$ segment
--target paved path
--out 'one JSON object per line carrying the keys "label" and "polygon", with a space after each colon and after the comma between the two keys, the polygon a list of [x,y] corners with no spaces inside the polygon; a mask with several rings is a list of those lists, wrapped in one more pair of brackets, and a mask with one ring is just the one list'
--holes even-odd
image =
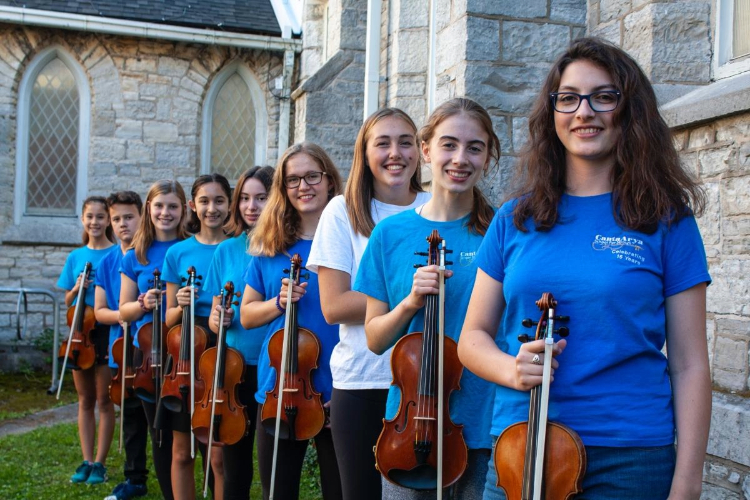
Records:
{"label": "paved path", "polygon": [[78,403],[74,403],[68,405],[54,408],[35,413],[22,418],[4,421],[0,422],[0,438],[8,435],[21,434],[34,430],[40,427],[50,427],[62,423],[76,422],[77,418]]}

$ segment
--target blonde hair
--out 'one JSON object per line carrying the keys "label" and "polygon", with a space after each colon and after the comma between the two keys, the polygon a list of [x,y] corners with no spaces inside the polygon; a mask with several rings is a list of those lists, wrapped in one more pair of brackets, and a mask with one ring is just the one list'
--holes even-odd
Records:
{"label": "blonde hair", "polygon": [[[412,119],[403,111],[397,108],[382,108],[368,117],[362,125],[359,131],[355,142],[353,159],[344,195],[349,219],[354,230],[364,236],[369,237],[375,225],[371,213],[371,202],[374,195],[374,178],[372,172],[366,163],[366,151],[371,129],[381,120],[388,117],[396,117],[402,119],[413,131],[416,141],[417,128]],[[417,167],[410,181],[410,191],[415,192],[422,192],[421,179],[421,156],[417,148],[416,154],[417,160]]]}
{"label": "blonde hair", "polygon": [[155,239],[155,228],[151,220],[151,212],[150,204],[155,197],[159,195],[174,193],[178,198],[182,205],[182,210],[181,219],[177,229],[177,237],[181,240],[186,238],[188,234],[185,228],[186,218],[186,208],[187,206],[185,193],[179,182],[170,180],[161,180],[155,182],[150,188],[147,195],[145,203],[144,213],[141,218],[139,226],[133,238],[131,247],[135,250],[136,257],[139,263],[144,265],[148,264],[147,251],[150,247]]}
{"label": "blonde hair", "polygon": [[321,147],[311,142],[302,142],[290,146],[282,155],[275,170],[268,201],[261,214],[252,233],[250,245],[250,253],[254,255],[273,256],[285,251],[298,240],[297,234],[301,221],[299,214],[291,204],[283,182],[286,174],[286,167],[289,160],[297,154],[305,154],[311,157],[328,177],[329,185],[328,201],[340,193],[342,184],[341,177],[331,159]]}

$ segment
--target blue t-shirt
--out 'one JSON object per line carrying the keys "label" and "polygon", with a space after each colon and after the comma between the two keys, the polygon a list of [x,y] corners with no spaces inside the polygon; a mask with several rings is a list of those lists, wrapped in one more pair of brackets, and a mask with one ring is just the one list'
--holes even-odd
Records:
{"label": "blue t-shirt", "polygon": [[[104,249],[91,249],[86,246],[83,246],[71,251],[67,258],[57,283],[58,287],[69,291],[73,289],[79,276],[85,267],[86,262],[90,262],[92,266],[89,276],[89,280],[95,280],[101,260],[117,246],[114,245]],[[93,308],[95,301],[95,286],[92,285],[87,288],[85,294],[85,304]],[[75,297],[72,305],[75,305],[76,299]]]}
{"label": "blue t-shirt", "polygon": [[[195,266],[196,276],[205,276],[218,245],[208,245],[200,243],[194,235],[174,245],[166,252],[162,277],[164,281],[175,284],[180,288],[187,286],[181,279],[188,277],[188,267]],[[212,293],[197,293],[198,296],[195,303],[195,315],[205,317],[210,315],[212,303]],[[197,286],[196,293],[201,289]],[[197,278],[199,284],[202,278]]]}
{"label": "blue t-shirt", "polygon": [[[204,280],[203,289],[205,293],[215,296],[219,295],[225,284],[231,281],[236,292],[243,293],[245,286],[243,275],[252,257],[247,251],[248,239],[247,234],[243,232],[239,236],[231,238],[221,243],[216,250]],[[226,330],[226,341],[228,346],[238,350],[243,355],[246,365],[257,365],[260,351],[266,330],[266,325],[248,330],[244,329],[240,323],[240,299],[234,299],[238,304],[232,306],[234,310],[233,321]]]}
{"label": "blue t-shirt", "polygon": [[[610,194],[589,197],[563,196],[559,208],[559,222],[548,232],[535,231],[532,220],[527,221],[528,232],[519,232],[513,224],[513,202],[504,205],[496,215],[481,246],[478,259],[479,267],[491,277],[502,283],[506,306],[501,323],[504,336],[499,345],[514,357],[521,348],[517,336],[525,330],[521,325],[523,318],[539,319],[540,312],[534,304],[544,292],[551,292],[558,302],[555,314],[569,316],[567,347],[557,358],[559,362],[550,391],[549,418],[567,425],[578,433],[586,446],[649,447],[668,445],[674,442],[674,418],[667,360],[662,351],[666,335],[665,299],[701,283],[710,282],[703,244],[694,218],[689,216],[668,228],[663,223],[652,236],[617,226],[612,214]],[[492,432],[496,436],[508,425],[528,418],[529,393],[496,385]]]}
{"label": "blue t-shirt", "polygon": [[[361,261],[354,289],[389,305],[392,311],[410,292],[413,284],[414,264],[427,264],[425,257],[415,256],[414,252],[427,252],[429,245],[426,239],[435,228],[452,253],[446,255],[446,261],[453,261],[447,268],[455,273],[445,283],[445,334],[454,340],[458,340],[475,279],[477,266],[475,259],[483,237],[468,230],[466,224],[468,217],[448,222],[431,221],[418,215],[414,209],[390,217],[378,223],[373,231]],[[455,424],[464,424],[463,433],[468,449],[491,448],[490,424],[493,385],[463,368],[459,391],[452,392],[450,400],[451,418]],[[401,394],[397,386],[391,384],[386,407],[386,419],[394,418],[399,409]],[[424,307],[413,316],[406,328],[398,333],[394,342],[409,332],[424,332]]]}
{"label": "blue t-shirt", "polygon": [[[330,359],[334,346],[339,342],[338,325],[328,325],[321,312],[318,282],[318,275],[314,273],[306,273],[310,276],[303,280],[308,282],[306,293],[298,303],[298,325],[311,331],[318,337],[321,347],[318,369],[314,370],[312,380],[314,389],[322,395],[323,403],[330,400],[332,388],[332,377],[330,367]],[[260,256],[252,258],[243,277],[245,283],[263,296],[267,300],[278,295],[281,289],[281,278],[289,277],[283,273],[283,269],[289,269],[291,256],[299,253],[304,267],[311,248],[312,240],[298,240],[283,254],[278,254],[273,257]],[[276,378],[275,370],[269,365],[268,344],[271,337],[276,331],[284,328],[285,315],[282,314],[265,326],[265,334],[258,361],[258,388],[255,399],[260,403],[265,403],[266,392],[273,389]]]}
{"label": "blue t-shirt", "polygon": [[[121,264],[120,272],[137,284],[139,293],[144,293],[153,288],[153,273],[156,268],[163,272],[163,267],[164,259],[168,249],[180,241],[176,239],[169,241],[154,241],[146,252],[148,263],[144,265],[137,260],[134,249],[129,249],[123,257]],[[142,325],[152,322],[152,313],[147,313],[135,322],[131,331],[134,336],[134,345],[139,348],[138,339],[136,334]],[[165,318],[166,304],[166,298],[164,293],[162,303],[162,322]],[[165,290],[166,286],[162,282],[162,289]],[[164,281],[163,273],[160,280]],[[166,336],[166,329],[164,333]]]}
{"label": "blue t-shirt", "polygon": [[[119,302],[121,283],[120,267],[123,256],[119,246],[113,250],[102,259],[99,265],[99,270],[96,275],[95,285],[103,289],[106,296],[107,308],[114,311],[119,310]],[[109,345],[109,366],[116,369],[118,366],[115,362],[112,355],[112,348],[114,341],[122,336],[122,328],[118,322],[110,326]]]}

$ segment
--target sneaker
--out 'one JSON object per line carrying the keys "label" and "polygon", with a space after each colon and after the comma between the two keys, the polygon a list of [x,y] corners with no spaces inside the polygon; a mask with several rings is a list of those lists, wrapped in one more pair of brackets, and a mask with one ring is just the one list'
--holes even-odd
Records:
{"label": "sneaker", "polygon": [[105,468],[102,463],[98,462],[94,462],[91,466],[91,471],[87,480],[86,479],[86,484],[90,485],[99,484],[104,482],[108,479],[106,466]]}
{"label": "sneaker", "polygon": [[93,467],[92,463],[87,461],[83,461],[81,465],[76,469],[75,474],[72,475],[70,481],[73,483],[82,483],[87,481],[91,473]]}
{"label": "sneaker", "polygon": [[127,500],[138,497],[145,496],[147,493],[147,484],[134,484],[130,482],[130,478],[125,481],[117,485],[110,496],[106,497],[105,500]]}

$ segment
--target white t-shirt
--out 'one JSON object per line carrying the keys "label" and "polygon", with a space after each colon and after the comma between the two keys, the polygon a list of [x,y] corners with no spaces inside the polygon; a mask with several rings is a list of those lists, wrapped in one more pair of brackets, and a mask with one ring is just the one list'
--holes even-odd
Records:
{"label": "white t-shirt", "polygon": [[[317,273],[319,266],[346,272],[351,276],[350,287],[354,284],[361,259],[367,244],[368,238],[354,231],[349,219],[343,195],[338,195],[329,202],[319,221],[306,267],[311,271]],[[333,351],[330,363],[333,380],[333,387],[337,389],[386,389],[391,385],[390,349],[381,355],[377,355],[368,350],[363,323],[339,324],[340,340]],[[375,224],[388,217],[406,210],[413,209],[429,201],[431,197],[430,193],[419,192],[412,204],[405,206],[385,204],[373,199],[371,203],[371,214]]]}

